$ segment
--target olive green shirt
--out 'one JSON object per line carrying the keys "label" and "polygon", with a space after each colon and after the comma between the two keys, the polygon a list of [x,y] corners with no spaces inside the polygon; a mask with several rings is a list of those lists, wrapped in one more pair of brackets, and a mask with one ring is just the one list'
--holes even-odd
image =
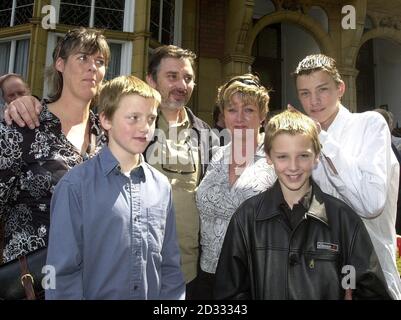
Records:
{"label": "olive green shirt", "polygon": [[192,126],[190,122],[186,111],[183,109],[180,117],[182,121],[176,124],[169,125],[162,113],[159,114],[157,128],[165,133],[165,137],[157,139],[157,141],[149,147],[148,158],[148,163],[164,174],[168,179],[172,186],[173,199],[176,215],[176,225],[178,241],[181,255],[181,264],[185,279],[187,283],[193,280],[197,274],[197,270],[199,250],[199,214],[195,202],[195,192],[199,183],[200,175],[200,156],[197,144],[192,146],[189,132]]}

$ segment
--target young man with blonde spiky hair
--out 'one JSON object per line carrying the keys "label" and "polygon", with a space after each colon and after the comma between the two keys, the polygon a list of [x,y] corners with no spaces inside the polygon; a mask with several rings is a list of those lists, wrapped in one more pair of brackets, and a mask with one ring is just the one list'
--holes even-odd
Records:
{"label": "young man with blonde spiky hair", "polygon": [[299,63],[294,73],[298,97],[305,112],[318,124],[319,138],[322,144],[322,151],[319,165],[313,172],[313,178],[325,192],[342,200],[352,207],[363,220],[379,258],[389,290],[393,298],[401,300],[401,279],[396,267],[396,238],[395,227],[399,180],[399,165],[391,149],[391,136],[386,121],[377,112],[352,113],[340,103],[345,91],[345,84],[340,75],[334,59],[322,54],[315,54],[306,57]]}
{"label": "young man with blonde spiky hair", "polygon": [[[320,151],[320,144],[316,127],[313,121],[306,116],[296,111],[286,111],[270,119],[266,127],[264,146],[268,163],[273,165],[278,178],[275,184],[268,190],[245,201],[233,216],[229,225],[221,252],[216,274],[215,298],[220,299],[341,299],[389,299],[383,274],[368,233],[362,221],[352,209],[340,200],[322,192],[318,185],[311,180],[312,171],[317,164]],[[347,271],[352,270],[347,279]]]}

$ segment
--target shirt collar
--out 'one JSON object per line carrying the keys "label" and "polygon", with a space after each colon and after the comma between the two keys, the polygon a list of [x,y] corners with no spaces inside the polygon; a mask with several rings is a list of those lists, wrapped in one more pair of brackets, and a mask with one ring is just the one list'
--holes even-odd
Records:
{"label": "shirt collar", "polygon": [[[120,165],[118,161],[114,156],[107,145],[105,145],[101,150],[99,153],[99,157],[104,176],[110,175],[109,174],[114,171],[117,170],[116,172],[121,172],[121,170]],[[139,166],[135,169],[133,170],[139,170],[139,171],[143,176],[145,173],[145,164],[144,166],[145,161],[143,156],[144,155],[140,154],[140,162]]]}
{"label": "shirt collar", "polygon": [[[266,196],[262,204],[260,209],[257,214],[256,219],[258,221],[269,219],[281,214],[280,205],[283,203],[284,199],[278,179],[277,179],[273,186],[267,191]],[[307,210],[306,215],[312,218],[314,218],[328,225],[328,220],[326,212],[325,205],[322,198],[322,192],[313,180],[311,180],[311,187],[310,194],[303,198],[303,204],[310,203],[309,209],[306,205]],[[309,198],[312,197],[312,200]]]}
{"label": "shirt collar", "polygon": [[334,120],[327,130],[327,132],[341,132],[340,128],[344,126],[348,122],[346,121],[350,116],[351,115],[350,111],[341,104],[340,104],[338,113],[337,114]]}
{"label": "shirt collar", "polygon": [[[301,205],[304,209],[305,212],[309,210],[307,209],[310,207],[313,194],[312,190],[312,186],[310,186],[307,192],[297,203],[293,205]],[[285,206],[289,207],[286,201],[282,192],[281,187],[280,190],[280,195],[279,195],[281,199],[280,198],[279,206]]]}
{"label": "shirt collar", "polygon": [[179,122],[175,124],[170,125],[167,120],[164,116],[162,112],[159,110],[158,128],[164,129],[168,129],[173,127],[182,128],[189,128],[190,124],[189,118],[187,112],[185,108],[182,108],[180,111],[180,119],[182,119],[181,122]]}

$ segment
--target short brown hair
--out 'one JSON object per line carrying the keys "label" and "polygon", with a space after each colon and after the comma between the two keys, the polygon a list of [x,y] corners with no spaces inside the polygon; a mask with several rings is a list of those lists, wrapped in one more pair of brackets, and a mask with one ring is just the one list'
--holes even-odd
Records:
{"label": "short brown hair", "polygon": [[61,95],[63,87],[63,81],[62,74],[56,70],[55,65],[58,58],[61,58],[66,61],[69,56],[77,52],[81,51],[89,55],[96,54],[94,53],[99,52],[104,56],[106,68],[110,58],[110,50],[105,37],[100,30],[84,28],[85,27],[79,27],[71,30],[67,32],[63,39],[59,41],[53,52],[53,62],[46,72],[50,89],[49,97],[51,101],[55,101],[59,99]]}
{"label": "short brown hair", "polygon": [[148,67],[147,74],[155,81],[157,80],[157,76],[160,66],[161,61],[165,58],[188,59],[195,73],[195,66],[196,54],[190,50],[184,49],[174,45],[165,45],[159,47],[154,50],[151,56]]}
{"label": "short brown hair", "polygon": [[270,153],[274,139],[280,134],[286,133],[292,135],[300,134],[305,136],[311,139],[315,153],[318,155],[321,150],[321,145],[319,141],[318,135],[318,131],[316,125],[313,120],[296,110],[285,110],[270,119],[265,128],[264,150],[267,155],[270,155]]}
{"label": "short brown hair", "polygon": [[146,83],[140,79],[134,76],[119,76],[107,82],[106,83],[101,90],[98,102],[99,102],[99,113],[103,113],[107,119],[111,120],[118,107],[118,105],[122,97],[128,95],[135,94],[140,96],[146,98],[154,99],[155,103],[155,107],[158,107],[161,101],[161,97],[158,91],[157,91],[151,87]]}
{"label": "short brown hair", "polygon": [[259,78],[255,75],[251,74],[243,74],[245,75],[235,76],[223,85],[218,88],[217,104],[223,113],[225,107],[230,103],[232,98],[235,94],[239,93],[243,102],[247,104],[253,104],[257,106],[261,115],[266,115],[269,110],[268,105],[270,97],[269,96],[269,91],[265,87],[261,85]]}
{"label": "short brown hair", "polygon": [[314,72],[319,71],[326,71],[330,75],[337,85],[341,83],[342,81],[341,77],[338,70],[336,66],[336,61],[332,58],[323,54],[312,54],[314,55],[309,55],[299,62],[298,66],[294,72],[293,75],[296,81],[298,76],[304,75],[308,75]]}

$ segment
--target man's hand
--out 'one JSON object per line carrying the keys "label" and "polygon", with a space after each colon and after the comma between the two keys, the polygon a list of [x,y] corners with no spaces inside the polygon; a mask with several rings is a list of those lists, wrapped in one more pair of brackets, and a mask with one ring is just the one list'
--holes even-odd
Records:
{"label": "man's hand", "polygon": [[344,300],[352,300],[352,289],[346,289],[345,292]]}
{"label": "man's hand", "polygon": [[40,125],[38,117],[42,109],[40,102],[35,97],[31,96],[23,96],[13,101],[6,106],[4,113],[4,118],[7,124],[11,125],[13,120],[18,126],[23,127],[27,125],[31,130]]}

